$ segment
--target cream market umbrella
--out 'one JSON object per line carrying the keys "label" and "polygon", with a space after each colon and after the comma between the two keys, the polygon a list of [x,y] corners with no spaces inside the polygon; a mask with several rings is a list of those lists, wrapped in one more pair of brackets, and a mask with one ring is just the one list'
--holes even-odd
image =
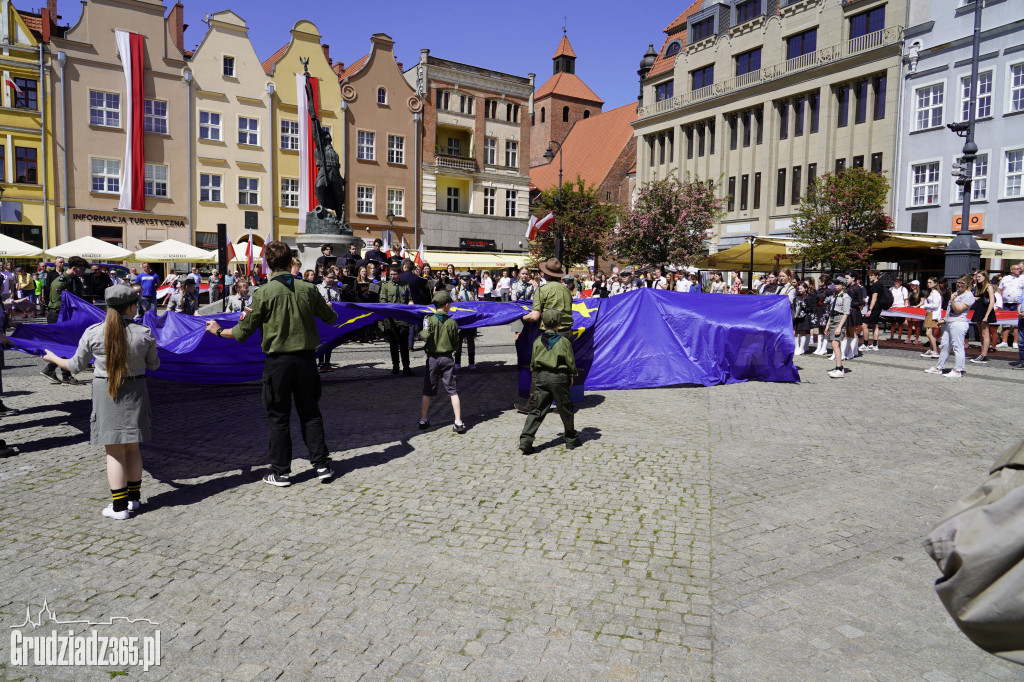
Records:
{"label": "cream market umbrella", "polygon": [[173,262],[186,263],[213,262],[217,256],[216,252],[207,250],[172,239],[168,239],[157,244],[136,251],[133,260],[141,262]]}
{"label": "cream market umbrella", "polygon": [[88,260],[124,260],[131,256],[133,252],[90,236],[88,236],[48,249],[45,253],[52,257],[58,257],[69,258],[73,256],[80,256]]}
{"label": "cream market umbrella", "polygon": [[43,253],[42,250],[32,245],[13,238],[6,235],[0,234],[0,258],[25,258],[37,256]]}

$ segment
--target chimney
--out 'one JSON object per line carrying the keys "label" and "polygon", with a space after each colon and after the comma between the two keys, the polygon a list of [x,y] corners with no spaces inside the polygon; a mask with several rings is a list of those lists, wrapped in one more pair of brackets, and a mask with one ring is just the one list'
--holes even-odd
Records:
{"label": "chimney", "polygon": [[184,56],[185,52],[183,35],[184,33],[183,14],[183,5],[179,0],[171,9],[168,15],[168,21],[172,39],[175,45]]}
{"label": "chimney", "polygon": [[333,63],[329,53],[329,44],[322,44],[322,49],[325,57],[329,65]]}
{"label": "chimney", "polygon": [[58,20],[56,0],[47,0],[46,7],[40,10],[41,17],[42,39],[44,43],[48,43]]}

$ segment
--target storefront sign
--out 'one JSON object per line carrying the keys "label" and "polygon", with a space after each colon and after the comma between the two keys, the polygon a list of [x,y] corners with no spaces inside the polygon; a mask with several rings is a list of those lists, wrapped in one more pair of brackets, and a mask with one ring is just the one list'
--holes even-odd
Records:
{"label": "storefront sign", "polygon": [[[983,230],[983,218],[984,214],[980,213],[973,213],[969,215],[969,221],[968,230]],[[961,229],[962,219],[962,214],[958,214],[953,217],[952,224],[953,230],[959,231]]]}
{"label": "storefront sign", "polygon": [[495,240],[469,238],[460,238],[459,243],[460,249],[465,249],[491,251],[497,251],[497,246]]}
{"label": "storefront sign", "polygon": [[132,215],[107,215],[88,213],[71,213],[72,220],[94,223],[121,225],[135,225],[157,227],[171,227],[186,228],[186,220],[174,218],[156,218]]}

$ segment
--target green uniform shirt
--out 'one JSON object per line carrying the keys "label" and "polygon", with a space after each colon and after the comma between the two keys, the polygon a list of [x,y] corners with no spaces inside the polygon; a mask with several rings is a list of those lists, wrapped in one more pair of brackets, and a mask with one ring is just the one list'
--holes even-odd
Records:
{"label": "green uniform shirt", "polygon": [[569,340],[557,334],[557,340],[549,350],[545,341],[545,335],[551,332],[546,332],[535,340],[533,347],[530,367],[532,371],[544,371],[560,373],[576,376],[577,372],[572,346]]}
{"label": "green uniform shirt", "polygon": [[233,337],[242,342],[259,329],[262,336],[262,348],[265,353],[290,353],[315,350],[320,341],[314,318],[318,318],[328,324],[334,323],[339,316],[324,299],[313,284],[283,273],[275,273],[270,281],[256,290],[249,306],[245,308],[233,332]]}
{"label": "green uniform shirt", "polygon": [[459,345],[458,326],[454,319],[443,314],[439,316],[434,314],[427,317],[429,324],[420,334],[420,338],[425,340],[424,351],[431,355],[451,355]]}
{"label": "green uniform shirt", "polygon": [[55,279],[51,285],[47,307],[52,310],[59,311],[61,304],[61,292],[67,290],[72,294],[81,297],[83,294],[83,286],[80,279],[71,275],[61,275]]}
{"label": "green uniform shirt", "polygon": [[389,280],[383,284],[380,291],[379,300],[380,303],[392,303],[411,304],[411,296],[409,288],[407,284],[401,281],[394,283]]}
{"label": "green uniform shirt", "polygon": [[547,309],[554,308],[562,311],[562,319],[559,331],[564,333],[571,332],[573,320],[572,311],[572,299],[569,290],[559,282],[547,282],[537,291],[533,301],[533,310],[542,312]]}

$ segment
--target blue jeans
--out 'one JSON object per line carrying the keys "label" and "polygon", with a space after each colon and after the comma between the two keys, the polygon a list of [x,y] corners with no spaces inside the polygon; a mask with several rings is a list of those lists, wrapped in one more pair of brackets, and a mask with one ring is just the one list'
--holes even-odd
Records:
{"label": "blue jeans", "polygon": [[143,311],[152,310],[156,311],[157,305],[157,301],[156,296],[140,296],[139,302],[140,306]]}

